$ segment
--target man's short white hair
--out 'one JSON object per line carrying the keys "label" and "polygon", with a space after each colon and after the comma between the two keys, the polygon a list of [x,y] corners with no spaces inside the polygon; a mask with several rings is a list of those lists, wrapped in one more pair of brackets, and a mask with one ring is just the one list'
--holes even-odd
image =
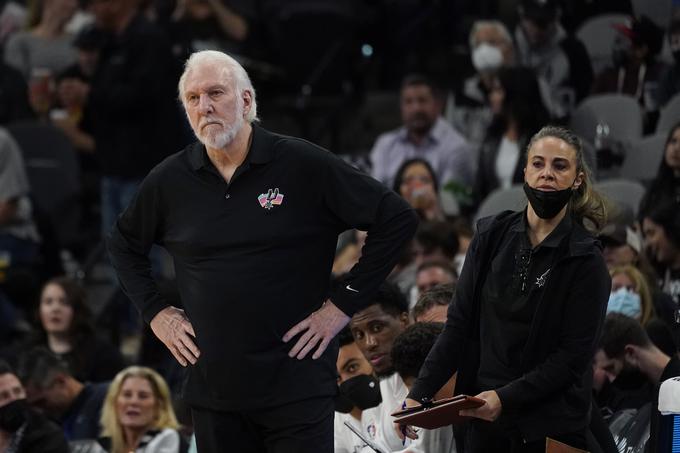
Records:
{"label": "man's short white hair", "polygon": [[476,44],[475,39],[476,35],[481,28],[488,27],[493,27],[497,29],[503,37],[505,41],[512,44],[512,38],[509,31],[505,25],[501,21],[497,20],[478,20],[474,22],[469,35],[469,45],[472,50]]}
{"label": "man's short white hair", "polygon": [[243,67],[232,57],[222,52],[213,50],[206,50],[196,52],[190,55],[185,64],[184,71],[180,78],[178,86],[179,97],[184,106],[184,87],[188,74],[196,68],[202,66],[216,66],[223,69],[225,78],[229,77],[233,80],[237,94],[240,97],[246,91],[250,92],[252,101],[249,111],[245,119],[249,122],[258,121],[257,114],[257,107],[255,90],[247,73]]}

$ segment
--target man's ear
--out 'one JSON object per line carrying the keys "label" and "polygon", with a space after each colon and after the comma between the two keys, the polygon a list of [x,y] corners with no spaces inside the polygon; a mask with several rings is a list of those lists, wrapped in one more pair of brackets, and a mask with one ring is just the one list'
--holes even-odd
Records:
{"label": "man's ear", "polygon": [[244,90],[242,94],[243,106],[243,118],[247,117],[248,114],[252,107],[252,93],[248,90]]}
{"label": "man's ear", "polygon": [[399,320],[401,324],[405,327],[411,324],[411,321],[410,316],[408,312],[402,312],[399,316]]}
{"label": "man's ear", "polygon": [[638,357],[639,347],[631,344],[627,344],[624,348],[624,360],[630,365],[637,367],[638,365]]}

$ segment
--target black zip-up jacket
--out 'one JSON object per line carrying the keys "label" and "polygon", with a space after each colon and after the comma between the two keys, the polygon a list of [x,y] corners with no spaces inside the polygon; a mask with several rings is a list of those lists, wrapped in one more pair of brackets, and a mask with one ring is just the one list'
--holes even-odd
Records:
{"label": "black zip-up jacket", "polygon": [[[519,430],[525,440],[532,441],[550,435],[573,432],[583,429],[588,425],[592,376],[591,366],[606,311],[611,281],[597,241],[577,222],[573,222],[572,231],[558,247],[555,263],[546,282],[545,294],[538,303],[520,365],[522,376],[495,390],[502,403],[502,412],[498,422]],[[481,294],[484,278],[507,230],[524,213],[507,211],[495,217],[481,219],[477,226],[477,232],[469,248],[457,288],[454,302],[449,308],[445,329],[430,352],[408,397],[419,401],[424,397],[431,397],[456,370],[458,374],[456,394],[475,394],[480,351],[479,324]]]}

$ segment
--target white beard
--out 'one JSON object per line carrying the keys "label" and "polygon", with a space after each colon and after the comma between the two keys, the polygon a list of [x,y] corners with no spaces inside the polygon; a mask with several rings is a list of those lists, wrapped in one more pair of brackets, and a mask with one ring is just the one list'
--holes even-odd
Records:
{"label": "white beard", "polygon": [[[245,123],[243,116],[243,102],[237,99],[235,111],[235,121],[230,125],[226,125],[224,121],[209,117],[203,118],[199,124],[198,128],[194,131],[199,141],[207,147],[214,149],[221,149],[231,144],[234,139]],[[221,128],[209,126],[204,130],[203,125],[213,122],[220,124]]]}

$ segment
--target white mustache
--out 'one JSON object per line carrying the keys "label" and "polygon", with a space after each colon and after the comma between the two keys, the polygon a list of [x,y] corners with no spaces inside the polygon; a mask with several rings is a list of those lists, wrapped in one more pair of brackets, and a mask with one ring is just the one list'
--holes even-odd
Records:
{"label": "white mustache", "polygon": [[223,122],[215,118],[203,118],[199,123],[199,129],[201,129],[207,125],[210,124],[216,124],[223,125]]}

